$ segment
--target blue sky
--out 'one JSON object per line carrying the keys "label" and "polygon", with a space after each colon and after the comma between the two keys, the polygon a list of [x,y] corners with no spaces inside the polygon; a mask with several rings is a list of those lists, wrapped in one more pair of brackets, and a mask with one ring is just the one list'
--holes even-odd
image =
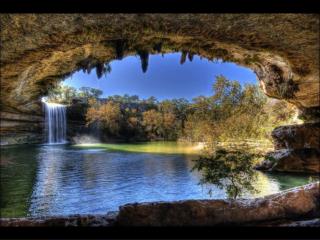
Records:
{"label": "blue sky", "polygon": [[148,69],[146,73],[142,73],[140,58],[137,56],[131,56],[127,57],[122,60],[116,60],[111,62],[112,72],[98,79],[94,69],[90,75],[81,71],[77,72],[71,77],[65,80],[64,84],[78,88],[85,86],[101,89],[104,97],[111,95],[122,95],[126,94],[133,95],[137,95],[142,99],[154,96],[159,100],[177,98],[185,98],[189,100],[200,95],[208,96],[212,94],[212,85],[216,76],[221,74],[231,80],[238,80],[241,84],[250,83],[257,84],[256,76],[252,70],[232,63],[217,63],[211,62],[204,58],[202,60],[196,55],[191,63],[188,59],[182,66],[180,60],[181,53],[172,53],[170,54],[165,54],[163,58],[161,55],[150,55]]}

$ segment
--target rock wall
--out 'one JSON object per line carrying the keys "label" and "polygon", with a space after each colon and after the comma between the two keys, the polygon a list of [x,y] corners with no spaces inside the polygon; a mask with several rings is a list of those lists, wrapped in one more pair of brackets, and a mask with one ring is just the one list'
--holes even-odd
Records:
{"label": "rock wall", "polygon": [[1,124],[0,125],[1,138],[0,139],[0,145],[26,144],[42,143],[44,140],[43,132],[44,126],[44,119],[42,115],[35,115],[23,113],[1,112],[0,117]]}

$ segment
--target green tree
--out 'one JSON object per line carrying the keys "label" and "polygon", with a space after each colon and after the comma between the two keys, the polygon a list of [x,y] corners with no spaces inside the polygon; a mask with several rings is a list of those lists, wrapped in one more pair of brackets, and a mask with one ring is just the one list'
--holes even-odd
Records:
{"label": "green tree", "polygon": [[94,98],[96,99],[100,97],[103,93],[103,91],[102,90],[89,87],[82,87],[79,89],[79,93],[78,96],[84,103],[88,103],[89,99]]}
{"label": "green tree", "polygon": [[203,156],[196,160],[194,165],[193,170],[201,171],[202,175],[200,182],[200,184],[212,184],[222,189],[222,188],[226,189],[226,192],[229,198],[235,199],[240,196],[246,192],[254,193],[258,190],[252,185],[257,176],[253,167],[255,155],[243,150],[236,150],[230,151],[220,148],[222,149],[217,149],[212,157],[207,157]]}

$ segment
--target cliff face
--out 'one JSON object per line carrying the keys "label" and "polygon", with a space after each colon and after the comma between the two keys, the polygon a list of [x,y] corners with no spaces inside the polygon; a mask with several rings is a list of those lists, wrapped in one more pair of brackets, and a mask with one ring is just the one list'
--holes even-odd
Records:
{"label": "cliff face", "polygon": [[4,145],[21,144],[30,143],[28,144],[43,142],[44,140],[43,132],[44,128],[43,115],[36,115],[18,112],[1,112],[1,129],[0,127],[1,134],[1,138],[0,145]]}
{"label": "cliff face", "polygon": [[[1,112],[38,115],[41,111],[40,97],[46,94],[49,88],[54,86],[65,77],[77,70],[98,66],[105,62],[142,52],[147,53],[185,51],[211,59],[216,58],[234,62],[252,69],[256,72],[262,88],[268,96],[280,99],[284,99],[298,106],[301,116],[308,122],[318,122],[320,118],[319,83],[319,15],[288,14],[107,14],[15,14],[0,16],[1,38]],[[34,135],[37,130],[25,126],[24,131]],[[6,130],[1,125],[1,137],[5,137]]]}

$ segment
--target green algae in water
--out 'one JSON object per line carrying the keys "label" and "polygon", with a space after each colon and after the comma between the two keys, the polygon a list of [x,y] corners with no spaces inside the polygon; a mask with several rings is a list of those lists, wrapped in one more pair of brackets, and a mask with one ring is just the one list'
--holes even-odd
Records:
{"label": "green algae in water", "polygon": [[199,150],[201,149],[202,144],[193,144],[174,142],[143,142],[141,143],[119,143],[115,144],[107,143],[82,144],[74,145],[74,147],[86,149],[95,148],[104,149],[112,151],[119,151],[130,152],[145,153],[168,154],[199,154]]}
{"label": "green algae in water", "polygon": [[17,149],[16,147],[1,147],[1,159],[0,174],[1,180],[0,187],[1,185],[0,194],[0,217],[22,217],[27,216],[30,203],[29,201],[32,194],[32,190],[35,181],[37,169],[37,161],[35,157],[38,153],[38,149],[33,146],[21,146]]}

